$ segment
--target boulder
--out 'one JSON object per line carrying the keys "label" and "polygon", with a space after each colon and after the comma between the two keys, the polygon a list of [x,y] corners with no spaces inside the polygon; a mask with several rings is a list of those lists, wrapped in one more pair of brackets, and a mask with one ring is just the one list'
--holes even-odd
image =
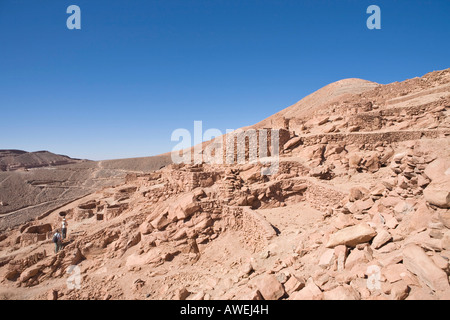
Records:
{"label": "boulder", "polygon": [[377,235],[376,231],[367,224],[363,223],[358,225],[348,227],[340,230],[331,235],[329,240],[325,247],[329,248],[333,248],[339,245],[345,245],[350,247],[354,247],[358,244],[370,241]]}
{"label": "boulder", "polygon": [[433,181],[441,178],[444,176],[450,176],[450,160],[448,159],[439,158],[428,164],[424,171],[425,175],[430,179]]}
{"label": "boulder", "polygon": [[449,286],[448,277],[446,273],[435,264],[431,258],[427,255],[423,249],[418,246],[414,244],[408,244],[403,250],[403,263],[407,269],[418,276],[418,278],[434,291],[442,291],[449,290]]}
{"label": "boulder", "polygon": [[393,209],[395,213],[400,214],[407,214],[414,211],[413,205],[410,204],[405,201],[400,201],[395,205]]}
{"label": "boulder", "polygon": [[369,152],[363,159],[361,163],[364,167],[364,168],[370,172],[374,173],[375,172],[380,168],[381,164],[380,165],[379,154],[376,152]]}
{"label": "boulder", "polygon": [[358,154],[354,154],[354,153],[350,155],[348,159],[349,167],[352,169],[356,169],[358,168],[360,163],[362,159],[362,156]]}
{"label": "boulder", "polygon": [[44,265],[42,264],[37,264],[28,268],[21,273],[19,280],[19,282],[25,282],[31,278],[37,275],[44,267]]}
{"label": "boulder", "polygon": [[403,300],[407,298],[410,291],[410,287],[402,280],[399,281],[394,283],[391,288],[390,297],[393,300]]}
{"label": "boulder", "polygon": [[308,185],[304,183],[296,185],[295,184],[292,188],[292,191],[295,192],[301,192],[305,191],[308,187]]}
{"label": "boulder", "polygon": [[366,192],[364,191],[367,191],[362,188],[356,187],[352,187],[349,191],[349,201],[352,202],[362,199],[363,199],[364,196]]}
{"label": "boulder", "polygon": [[163,230],[170,222],[167,216],[167,213],[163,214],[161,214],[161,215],[151,222],[152,227],[158,230]]}
{"label": "boulder", "polygon": [[149,221],[145,221],[140,225],[139,230],[142,235],[146,235],[151,233],[154,229],[152,225]]}
{"label": "boulder", "polygon": [[433,221],[432,220],[434,213],[433,211],[429,209],[425,202],[423,202],[418,205],[416,210],[411,212],[412,213],[408,214],[406,219],[402,219],[406,222],[404,222],[402,220],[402,224],[405,223],[407,224],[407,228],[410,232],[422,229],[428,226],[428,224]]}
{"label": "boulder", "polygon": [[317,285],[313,282],[311,278],[307,280],[307,282],[305,287],[299,291],[295,292],[290,296],[290,300],[322,300],[323,298],[323,293]]}
{"label": "boulder", "polygon": [[296,276],[292,275],[287,281],[284,285],[286,293],[289,295],[301,289],[305,286],[305,282],[304,279],[298,278]]}
{"label": "boulder", "polygon": [[258,290],[253,290],[247,293],[242,296],[242,300],[251,300],[249,301],[256,300],[263,300],[263,298]]}
{"label": "boulder", "polygon": [[65,266],[76,265],[80,263],[82,261],[86,259],[79,248],[76,248],[73,250],[65,256],[63,263]]}
{"label": "boulder", "polygon": [[328,122],[329,121],[329,117],[327,116],[328,117],[321,118],[318,120],[317,121],[317,125],[320,126]]}
{"label": "boulder", "polygon": [[373,196],[378,197],[384,195],[384,194],[386,191],[387,187],[382,183],[378,183],[372,190],[371,188],[370,194]]}
{"label": "boulder", "polygon": [[377,249],[381,247],[392,239],[392,235],[387,230],[383,229],[379,229],[378,231],[377,229],[377,234],[374,238],[372,242],[372,247],[375,249]]}
{"label": "boulder", "polygon": [[186,299],[191,293],[184,287],[182,287],[176,290],[174,299],[177,300],[186,300]]}
{"label": "boulder", "polygon": [[346,207],[351,213],[356,215],[359,214],[363,213],[363,212],[368,210],[372,207],[374,203],[372,199],[370,197],[369,199],[363,200],[357,200],[354,202],[347,205]]}
{"label": "boulder", "polygon": [[326,269],[327,268],[330,266],[333,260],[334,256],[334,249],[328,249],[320,256],[319,266]]}
{"label": "boulder", "polygon": [[172,237],[173,240],[179,240],[183,239],[187,237],[187,230],[186,228],[182,228],[180,229],[176,232],[175,233]]}
{"label": "boulder", "polygon": [[267,274],[263,276],[263,278],[259,281],[258,285],[258,289],[261,294],[265,300],[277,300],[284,296],[285,295],[285,291],[282,284],[280,283],[274,275],[270,274]]}
{"label": "boulder", "polygon": [[241,171],[239,174],[244,181],[253,182],[257,181],[261,179],[261,168],[258,166],[253,166],[253,167],[244,171]]}
{"label": "boulder", "polygon": [[370,254],[364,250],[353,249],[348,256],[345,263],[345,269],[350,270],[351,270],[356,266],[360,266],[370,262],[371,258]]}
{"label": "boulder", "polygon": [[403,279],[409,272],[405,266],[404,264],[398,263],[396,264],[391,264],[382,269],[381,273],[382,273],[385,278],[391,283],[394,283]]}
{"label": "boulder", "polygon": [[301,141],[301,137],[293,137],[293,138],[287,141],[284,145],[284,149],[287,150],[293,148],[294,148],[298,145],[299,145]]}
{"label": "boulder", "polygon": [[323,295],[323,299],[326,300],[360,300],[360,294],[353,288],[349,285],[343,285],[335,288],[329,291],[325,291]]}
{"label": "boulder", "polygon": [[188,218],[201,209],[201,206],[196,202],[196,198],[193,193],[189,193],[182,196],[177,199],[170,205],[168,219],[171,221],[182,220]]}
{"label": "boulder", "polygon": [[423,193],[425,198],[429,203],[442,208],[450,208],[450,177],[441,177],[443,178],[435,179],[424,189]]}

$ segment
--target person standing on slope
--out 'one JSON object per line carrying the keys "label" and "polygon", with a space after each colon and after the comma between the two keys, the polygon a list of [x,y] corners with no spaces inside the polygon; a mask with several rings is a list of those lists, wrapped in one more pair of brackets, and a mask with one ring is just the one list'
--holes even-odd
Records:
{"label": "person standing on slope", "polygon": [[57,253],[61,250],[62,246],[62,242],[61,235],[58,230],[57,230],[53,236],[53,241],[55,244],[55,253]]}
{"label": "person standing on slope", "polygon": [[62,225],[62,239],[66,239],[67,233],[67,228],[68,224],[67,223],[66,218],[63,218]]}

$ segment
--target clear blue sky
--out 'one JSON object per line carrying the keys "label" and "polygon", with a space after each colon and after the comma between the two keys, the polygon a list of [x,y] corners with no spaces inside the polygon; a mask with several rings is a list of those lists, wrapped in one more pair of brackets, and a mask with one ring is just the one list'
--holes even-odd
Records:
{"label": "clear blue sky", "polygon": [[[0,0],[0,149],[11,148],[31,151],[46,150],[75,157],[95,160],[153,155],[169,151],[178,143],[169,141],[172,131],[178,128],[193,130],[193,120],[202,120],[204,129],[217,128],[223,131],[253,124],[290,105],[323,86],[343,78],[356,77],[382,83],[400,81],[450,67],[450,0],[416,1],[343,0],[335,1],[313,0],[306,1],[230,0],[159,0],[124,0],[120,1],[86,0]],[[381,7],[381,30],[370,30],[366,28],[367,8],[371,3]],[[71,3],[81,7],[81,30],[68,30],[66,9]]]}

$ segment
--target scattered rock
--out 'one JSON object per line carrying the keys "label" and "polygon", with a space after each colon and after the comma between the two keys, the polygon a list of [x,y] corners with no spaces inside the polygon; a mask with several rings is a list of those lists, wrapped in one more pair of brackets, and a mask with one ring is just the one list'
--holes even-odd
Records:
{"label": "scattered rock", "polygon": [[410,271],[419,277],[419,279],[429,286],[432,290],[437,291],[444,291],[449,289],[449,285],[448,278],[447,274],[435,264],[429,256],[418,245],[410,244],[404,248],[403,253],[403,263],[407,268]]}
{"label": "scattered rock", "polygon": [[366,224],[360,224],[353,226],[342,229],[331,235],[329,240],[325,247],[329,248],[333,248],[339,245],[345,245],[350,247],[354,247],[358,244],[367,242],[374,238],[377,234],[375,230]]}
{"label": "scattered rock", "polygon": [[349,285],[343,285],[335,288],[329,291],[325,291],[323,294],[323,300],[358,300],[361,298],[359,293],[353,288]]}
{"label": "scattered rock", "polygon": [[429,203],[442,208],[450,208],[450,177],[446,177],[448,178],[435,179],[424,189],[423,193],[425,198]]}
{"label": "scattered rock", "polygon": [[305,287],[299,291],[295,292],[290,296],[290,300],[322,300],[324,296],[323,292],[320,289],[312,280],[310,277],[307,282]]}
{"label": "scattered rock", "polygon": [[186,300],[191,293],[184,287],[180,287],[182,288],[177,289],[174,299],[177,300]]}
{"label": "scattered rock", "polygon": [[285,295],[285,291],[282,285],[277,279],[274,275],[266,274],[260,280],[258,285],[258,289],[262,296],[265,300],[277,300],[284,296]]}
{"label": "scattered rock", "polygon": [[301,289],[305,286],[305,282],[304,279],[295,277],[294,275],[290,277],[284,285],[285,290],[288,295],[290,295],[295,292]]}
{"label": "scattered rock", "polygon": [[372,242],[372,246],[374,249],[378,249],[382,246],[388,242],[392,240],[392,237],[388,230],[383,229],[379,229],[378,231],[377,229],[377,234],[374,238]]}

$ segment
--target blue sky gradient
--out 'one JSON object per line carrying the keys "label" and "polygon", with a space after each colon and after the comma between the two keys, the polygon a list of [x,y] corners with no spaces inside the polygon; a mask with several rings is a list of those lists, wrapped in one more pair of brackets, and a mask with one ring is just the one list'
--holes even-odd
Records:
{"label": "blue sky gradient", "polygon": [[[362,78],[384,84],[423,75],[427,72],[450,68],[450,0],[421,1],[311,0],[307,1],[229,0],[164,0],[104,1],[70,0],[20,1],[0,0],[0,149],[46,150],[75,157],[97,160],[155,155],[169,151],[178,143],[169,141],[172,131],[178,128],[193,130],[194,120],[203,120],[203,128],[234,129],[253,124],[281,110],[331,82],[346,78]],[[370,30],[366,28],[367,8],[371,3],[381,7],[381,30]],[[66,9],[71,3],[81,7],[81,30],[68,30]]]}

